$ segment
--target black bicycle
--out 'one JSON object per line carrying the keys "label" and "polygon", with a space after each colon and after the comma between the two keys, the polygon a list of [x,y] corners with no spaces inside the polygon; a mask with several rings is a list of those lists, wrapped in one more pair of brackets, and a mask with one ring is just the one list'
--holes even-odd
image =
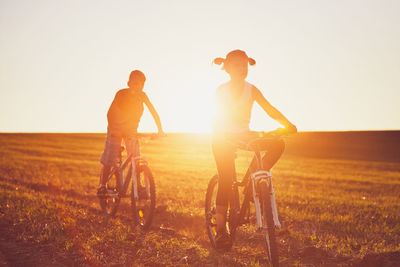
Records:
{"label": "black bicycle", "polygon": [[[263,163],[261,155],[261,143],[267,138],[280,138],[278,131],[267,133],[259,133],[251,132],[257,137],[246,143],[240,143],[232,142],[237,148],[254,152],[254,158],[257,164],[255,169],[248,168],[246,174],[240,182],[234,181],[232,188],[232,197],[230,200],[227,215],[227,228],[232,240],[234,240],[235,234],[238,227],[250,222],[250,203],[254,201],[256,220],[256,228],[265,238],[265,243],[269,260],[274,267],[279,266],[279,258],[275,232],[276,227],[281,227],[278,217],[274,194],[274,188],[272,182],[272,173],[263,169]],[[216,204],[215,202],[217,193],[218,181],[218,175],[215,175],[209,182],[206,195],[205,204],[205,215],[207,232],[212,245],[216,249]],[[239,196],[239,187],[244,187],[243,192],[244,195],[241,207]]]}
{"label": "black bicycle", "polygon": [[[99,201],[101,209],[104,215],[108,217],[112,217],[115,216],[118,210],[121,199],[130,197],[131,201],[131,209],[133,217],[134,225],[137,225],[143,229],[147,229],[151,224],[154,214],[156,199],[156,191],[154,178],[146,160],[140,156],[139,139],[144,138],[155,138],[157,134],[137,134],[135,138],[137,138],[137,151],[136,155],[132,154],[128,155],[124,162],[122,159],[122,155],[125,148],[121,146],[119,161],[112,168],[110,174],[107,178],[106,186],[107,192],[103,195],[99,196]],[[132,181],[130,193],[128,192],[131,179]]]}

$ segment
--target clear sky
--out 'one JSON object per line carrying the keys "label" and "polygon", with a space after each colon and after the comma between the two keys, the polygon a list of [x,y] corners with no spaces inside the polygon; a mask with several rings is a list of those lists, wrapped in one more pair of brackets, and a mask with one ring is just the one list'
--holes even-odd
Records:
{"label": "clear sky", "polygon": [[[147,76],[145,89],[160,114],[166,131],[211,131],[213,100],[216,87],[227,79],[227,75],[211,62],[214,57],[223,56],[232,49],[242,49],[257,60],[257,66],[250,67],[248,81],[254,83],[264,94],[266,98],[302,130],[357,130],[400,129],[400,1],[375,0],[255,1],[214,1],[166,0],[162,1],[40,0],[0,0],[0,131],[35,132],[102,132],[106,130],[106,113],[116,91],[125,86],[131,69],[141,69]],[[273,129],[278,125],[266,116],[259,108],[254,108],[251,125],[253,129]],[[147,112],[142,119],[141,129],[148,131],[156,129]]]}

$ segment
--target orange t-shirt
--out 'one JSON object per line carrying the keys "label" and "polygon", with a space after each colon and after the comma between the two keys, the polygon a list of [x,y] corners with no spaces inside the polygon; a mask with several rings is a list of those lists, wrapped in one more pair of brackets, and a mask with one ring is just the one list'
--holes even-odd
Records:
{"label": "orange t-shirt", "polygon": [[112,134],[124,136],[128,136],[137,133],[137,129],[144,109],[143,103],[149,100],[147,96],[143,91],[131,91],[131,89],[122,89],[117,92],[113,101],[109,109],[107,114],[108,124],[108,131]]}

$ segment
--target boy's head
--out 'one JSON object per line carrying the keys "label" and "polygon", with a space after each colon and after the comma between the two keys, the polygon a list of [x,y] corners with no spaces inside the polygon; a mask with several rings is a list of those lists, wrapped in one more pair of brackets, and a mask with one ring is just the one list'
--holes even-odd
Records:
{"label": "boy's head", "polygon": [[247,56],[247,55],[244,51],[240,50],[233,50],[226,55],[226,58],[218,58],[214,59],[214,63],[219,65],[223,64],[223,68],[232,78],[239,79],[244,79],[247,77],[248,71],[248,64],[253,65],[256,63],[255,60]]}
{"label": "boy's head", "polygon": [[138,90],[142,90],[144,86],[144,84],[146,80],[144,73],[138,70],[135,70],[130,73],[129,80],[127,83],[128,87],[132,89]]}

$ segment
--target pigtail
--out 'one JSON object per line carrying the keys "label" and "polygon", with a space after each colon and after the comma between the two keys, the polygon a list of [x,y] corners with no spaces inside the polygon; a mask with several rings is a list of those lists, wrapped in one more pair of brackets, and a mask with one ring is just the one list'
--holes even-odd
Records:
{"label": "pigtail", "polygon": [[252,66],[256,64],[256,61],[252,58],[248,57],[246,53],[244,51],[240,50],[233,50],[227,54],[226,58],[224,58],[218,57],[213,60],[213,63],[217,65],[223,65],[221,69],[225,69],[226,65],[229,65],[229,61],[234,57],[237,57],[246,58],[248,62],[248,64]]}
{"label": "pigtail", "polygon": [[214,64],[219,65],[223,64],[225,61],[225,59],[220,57],[218,57],[214,59],[213,62]]}
{"label": "pigtail", "polygon": [[256,64],[256,61],[252,58],[249,57],[248,59],[249,65],[251,65],[252,66]]}

